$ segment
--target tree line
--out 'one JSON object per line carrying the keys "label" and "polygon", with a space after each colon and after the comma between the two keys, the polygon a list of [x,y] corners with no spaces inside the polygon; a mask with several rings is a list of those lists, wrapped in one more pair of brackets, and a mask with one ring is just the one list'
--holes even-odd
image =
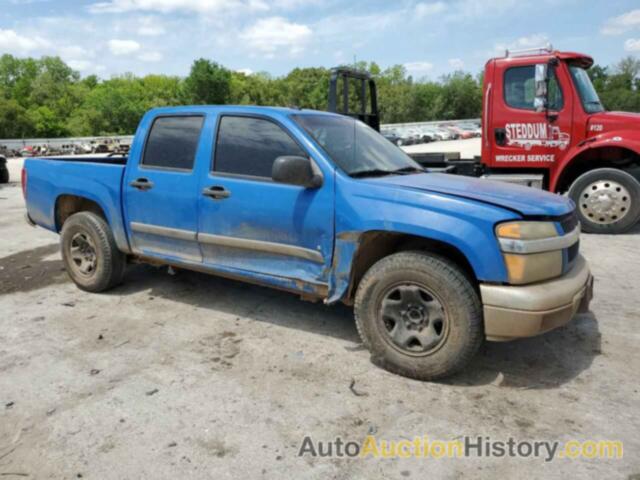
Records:
{"label": "tree line", "polygon": [[[325,68],[295,68],[285,76],[274,77],[266,73],[247,74],[230,70],[215,62],[205,59],[194,60],[187,78],[155,74],[140,77],[129,73],[103,80],[94,75],[83,77],[57,57],[20,58],[5,53],[0,59],[0,138],[14,138],[117,135],[132,134],[144,112],[153,107],[189,104],[237,104],[293,106],[323,110],[327,108],[330,70]],[[383,123],[476,118],[480,117],[482,105],[482,74],[476,76],[460,71],[446,75],[435,81],[414,79],[401,64],[384,69],[373,62],[360,62],[354,67],[368,71],[376,77],[381,118]],[[629,56],[613,67],[593,66],[589,72],[606,108],[612,110],[640,111],[640,61]]]}

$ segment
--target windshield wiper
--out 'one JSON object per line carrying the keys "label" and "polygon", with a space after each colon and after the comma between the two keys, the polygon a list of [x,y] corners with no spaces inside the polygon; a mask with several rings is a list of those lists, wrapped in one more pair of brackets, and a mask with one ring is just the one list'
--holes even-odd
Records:
{"label": "windshield wiper", "polygon": [[382,176],[394,174],[394,171],[385,170],[381,169],[368,169],[364,170],[359,170],[348,174],[353,178],[365,177],[370,176]]}
{"label": "windshield wiper", "polygon": [[400,175],[405,175],[413,173],[422,173],[426,171],[425,169],[418,167],[412,166],[408,166],[393,170],[374,169],[362,170],[356,171],[349,174],[352,178],[358,178],[370,176]]}
{"label": "windshield wiper", "polygon": [[393,173],[402,173],[406,174],[415,173],[422,173],[426,172],[426,169],[419,167],[412,166],[408,166],[395,170],[393,170]]}

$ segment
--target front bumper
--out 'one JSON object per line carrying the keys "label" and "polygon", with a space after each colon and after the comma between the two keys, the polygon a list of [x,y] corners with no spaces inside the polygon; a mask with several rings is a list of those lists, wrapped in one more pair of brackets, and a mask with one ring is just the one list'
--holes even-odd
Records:
{"label": "front bumper", "polygon": [[519,286],[512,286],[481,284],[480,288],[483,306],[486,340],[503,341],[537,335],[561,326],[569,322],[577,312],[587,312],[593,293],[593,279],[586,261],[582,256],[578,256],[572,269],[560,278],[531,285]]}

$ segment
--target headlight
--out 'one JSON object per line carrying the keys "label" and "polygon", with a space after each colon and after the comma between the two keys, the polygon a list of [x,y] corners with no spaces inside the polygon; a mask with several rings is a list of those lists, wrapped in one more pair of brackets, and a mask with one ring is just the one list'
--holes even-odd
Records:
{"label": "headlight", "polygon": [[509,279],[510,284],[526,284],[561,276],[563,269],[563,249],[567,248],[577,242],[579,238],[579,229],[561,236],[558,232],[553,222],[533,221],[518,221],[499,224],[495,230],[503,255]]}

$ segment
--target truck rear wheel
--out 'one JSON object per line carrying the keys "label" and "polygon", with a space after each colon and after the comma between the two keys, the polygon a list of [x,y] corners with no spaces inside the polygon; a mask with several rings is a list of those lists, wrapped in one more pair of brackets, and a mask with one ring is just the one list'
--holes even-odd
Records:
{"label": "truck rear wheel", "polygon": [[72,215],[65,221],[61,234],[61,247],[63,259],[68,275],[79,288],[83,290],[96,293],[110,289],[122,281],[126,266],[126,257],[118,248],[110,228],[103,218],[91,212],[81,212]]}
{"label": "truck rear wheel", "polygon": [[451,375],[462,369],[474,357],[484,338],[484,332],[480,300],[476,291],[468,279],[456,265],[444,258],[417,251],[396,253],[384,258],[373,265],[365,275],[357,289],[354,308],[357,328],[363,342],[370,352],[374,363],[394,373],[420,380],[433,380]]}
{"label": "truck rear wheel", "polygon": [[631,175],[624,171],[612,168],[602,168],[587,172],[576,179],[571,186],[568,193],[570,198],[575,202],[583,231],[590,233],[604,233],[613,234],[624,233],[635,225],[640,218],[640,183]]}

